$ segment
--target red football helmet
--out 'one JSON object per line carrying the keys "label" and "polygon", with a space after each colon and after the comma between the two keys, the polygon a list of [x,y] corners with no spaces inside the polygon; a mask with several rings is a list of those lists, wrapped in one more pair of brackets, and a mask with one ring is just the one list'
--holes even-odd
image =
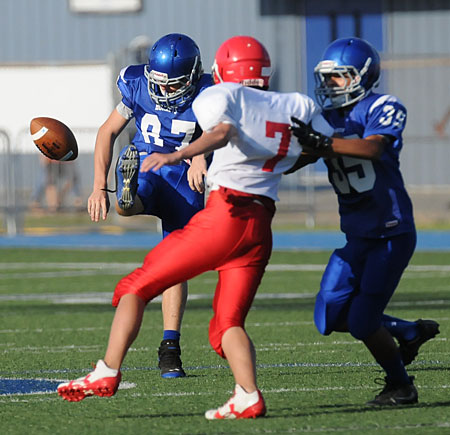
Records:
{"label": "red football helmet", "polygon": [[219,48],[216,53],[212,71],[213,77],[215,83],[226,82],[232,82],[239,83],[245,86],[268,87],[271,74],[271,63],[269,55],[266,49],[259,41],[252,37],[248,36],[235,36],[225,41]]}

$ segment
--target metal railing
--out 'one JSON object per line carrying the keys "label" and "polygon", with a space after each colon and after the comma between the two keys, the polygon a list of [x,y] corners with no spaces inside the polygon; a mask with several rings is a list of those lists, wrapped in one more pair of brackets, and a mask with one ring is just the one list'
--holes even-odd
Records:
{"label": "metal railing", "polygon": [[[0,128],[0,224],[10,237],[23,232],[25,218],[30,211],[30,205],[35,195],[43,169],[39,162],[40,154],[34,148],[28,130],[24,128],[13,141],[8,132]],[[409,186],[420,187],[424,186],[433,187],[443,186],[450,189],[450,176],[447,168],[450,161],[450,145],[448,138],[422,137],[406,137],[405,146],[401,154],[401,167],[405,181]],[[322,165],[309,166],[293,174],[283,177],[279,191],[280,202],[277,204],[278,214],[298,214],[298,221],[302,220],[307,228],[314,228],[323,204],[318,204],[324,189],[331,189],[323,162]],[[79,144],[83,144],[84,150],[75,162],[71,162],[77,172],[79,194],[83,201],[82,207],[85,208],[85,202],[91,191],[94,173],[93,156],[96,128],[73,128]],[[111,222],[122,226],[123,221],[116,219]],[[114,175],[111,169],[111,186],[114,186]],[[123,144],[118,140],[117,151]],[[70,205],[62,210],[70,212]],[[86,152],[89,146],[93,152]]]}
{"label": "metal railing", "polygon": [[[41,154],[33,146],[28,129],[23,128],[13,141],[5,130],[0,130],[0,223],[3,217],[3,225],[6,234],[11,236],[21,233],[24,229],[25,216],[33,210],[31,206],[37,195],[37,191],[43,183],[44,169],[40,163]],[[314,177],[315,171],[312,167],[290,175],[284,178],[280,187],[280,195],[281,202],[278,208],[280,212],[301,213],[307,227],[315,227],[315,191],[317,183]],[[77,172],[79,194],[83,200],[83,208],[92,188],[94,172],[93,155],[93,153],[82,152],[74,162],[64,162],[63,165],[73,165],[73,170]],[[84,144],[83,149],[87,149],[87,143],[93,150],[95,141],[96,129],[90,128],[72,128],[79,144]],[[114,171],[110,170],[110,184],[114,185]],[[117,146],[117,152],[122,144],[119,140]],[[70,211],[70,207],[67,207],[61,211]],[[117,218],[113,223],[120,224]],[[41,201],[45,204],[45,198]]]}
{"label": "metal railing", "polygon": [[18,206],[17,201],[15,183],[15,175],[14,171],[15,167],[11,150],[11,142],[8,133],[4,130],[0,130],[0,209],[3,213],[7,234],[12,236],[18,233],[22,230],[23,222]]}

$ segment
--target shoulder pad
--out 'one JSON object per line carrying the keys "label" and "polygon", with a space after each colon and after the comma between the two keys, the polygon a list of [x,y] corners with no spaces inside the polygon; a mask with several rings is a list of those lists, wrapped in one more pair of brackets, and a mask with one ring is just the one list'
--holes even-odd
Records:
{"label": "shoulder pad", "polygon": [[395,104],[396,106],[400,106],[404,107],[403,103],[396,97],[391,95],[385,94],[373,94],[370,102],[369,103],[369,109],[368,111],[369,115],[377,108],[382,106],[386,104]]}
{"label": "shoulder pad", "polygon": [[144,69],[145,65],[141,64],[143,65],[131,65],[123,68],[120,72],[117,81],[123,81],[125,84],[126,82],[141,78],[144,74]]}

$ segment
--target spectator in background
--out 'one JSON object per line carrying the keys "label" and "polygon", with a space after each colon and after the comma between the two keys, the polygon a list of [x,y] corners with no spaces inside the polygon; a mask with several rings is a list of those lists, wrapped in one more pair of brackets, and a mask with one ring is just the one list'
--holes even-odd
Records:
{"label": "spectator in background", "polygon": [[[61,162],[50,159],[41,154],[39,158],[39,162],[40,170],[38,176],[38,181],[35,189],[32,194],[30,208],[33,210],[41,210],[45,208],[49,213],[55,213],[61,210],[65,205],[69,208],[78,208],[82,206],[82,201],[77,170],[75,162]],[[68,197],[73,194],[73,202],[68,204]]]}
{"label": "spectator in background", "polygon": [[62,209],[68,208],[69,210],[73,209],[77,210],[78,209],[84,208],[84,202],[81,195],[79,175],[77,168],[77,163],[73,161],[66,161],[64,162],[59,162],[59,175],[61,184],[59,187],[59,208]]}

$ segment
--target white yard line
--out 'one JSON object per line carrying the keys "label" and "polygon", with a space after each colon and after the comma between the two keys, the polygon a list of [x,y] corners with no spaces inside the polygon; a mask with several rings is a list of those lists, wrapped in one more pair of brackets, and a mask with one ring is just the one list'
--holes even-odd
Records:
{"label": "white yard line", "polygon": [[[0,301],[44,301],[56,304],[94,304],[92,303],[106,304],[111,303],[112,296],[112,292],[88,292],[84,293],[78,293],[32,294],[12,294],[0,295]],[[255,299],[259,300],[276,299],[280,300],[287,299],[307,299],[315,297],[315,293],[257,293]],[[406,306],[429,305],[442,305],[448,302],[448,300],[425,300],[419,301],[390,302],[390,306]],[[211,300],[213,296],[212,294],[189,294],[188,300]],[[160,296],[151,301],[154,302],[161,302]]]}
{"label": "white yard line", "polygon": [[[269,369],[273,368],[277,369],[282,368],[328,368],[332,367],[336,368],[353,367],[378,367],[377,363],[373,362],[363,363],[345,362],[333,363],[304,363],[300,362],[290,363],[264,364],[257,364],[257,369]],[[85,367],[81,369],[56,369],[34,370],[27,370],[3,372],[0,369],[0,379],[4,376],[9,378],[14,375],[18,375],[22,378],[36,376],[40,378],[45,375],[59,375],[58,379],[52,379],[60,382],[67,381],[60,375],[71,377],[71,374],[85,374],[89,372],[89,367]],[[206,366],[186,366],[185,369],[189,371],[208,370],[229,370],[229,367],[225,365],[210,365]],[[121,369],[122,372],[134,372],[158,371],[158,367],[131,367],[123,366]],[[442,365],[445,367],[445,362],[433,360],[418,360],[413,363],[413,366],[419,366],[428,365],[438,366]],[[448,385],[444,388],[450,388]]]}
{"label": "white yard line", "polygon": [[[37,294],[8,294],[0,295],[0,302],[5,301],[42,301],[57,304],[110,304],[112,299],[112,292],[106,292],[67,293]],[[257,293],[255,299],[258,300],[268,300],[272,299],[276,300],[295,299],[310,299],[315,297],[316,293]],[[389,307],[425,306],[438,306],[448,303],[448,299],[443,299],[439,300],[395,301],[389,303]],[[188,298],[190,301],[199,300],[212,300],[213,294],[189,294]],[[161,297],[159,296],[151,301],[161,303]]]}
{"label": "white yard line", "polygon": [[[124,275],[129,273],[136,268],[141,266],[141,263],[109,263],[97,262],[93,263],[83,262],[49,263],[43,262],[30,263],[20,262],[0,262],[0,280],[29,279],[52,279],[83,276],[108,275]],[[324,264],[269,264],[266,269],[266,272],[322,272],[326,269]],[[417,274],[427,274],[431,273],[435,276],[446,276],[450,271],[450,265],[412,265],[407,268],[404,274],[406,278],[411,277],[417,277]],[[16,270],[26,270],[26,272],[10,273]]]}
{"label": "white yard line", "polygon": [[[49,269],[61,269],[65,270],[78,269],[84,269],[101,271],[112,270],[118,273],[122,271],[129,271],[141,266],[143,264],[134,262],[124,263],[96,262],[9,262],[0,262],[0,271],[5,270],[38,269],[36,270]],[[324,271],[326,264],[269,264],[266,269],[268,271]],[[443,272],[450,272],[450,265],[411,265],[407,267],[406,272],[430,272],[434,271]]]}
{"label": "white yard line", "polygon": [[[104,344],[98,345],[76,345],[54,346],[15,346],[15,343],[0,343],[0,354],[16,352],[39,353],[59,353],[71,351],[83,353],[100,350],[104,348]],[[355,340],[345,340],[339,341],[335,340],[332,341],[298,342],[294,344],[290,343],[266,343],[256,346],[257,351],[267,351],[265,352],[292,350],[307,347],[325,348],[327,352],[330,352],[329,347],[355,345],[363,347],[362,342]],[[139,347],[131,347],[128,352],[151,352],[155,349],[145,346]],[[433,339],[434,342],[447,342],[447,337],[438,337]],[[206,345],[201,347],[210,351],[210,346]],[[450,352],[440,352],[440,354],[450,354]],[[308,364],[306,366],[315,366],[315,364]],[[301,363],[302,368],[307,363]],[[57,332],[53,328],[51,332]],[[320,348],[317,352],[321,352]],[[322,366],[319,362],[318,366]],[[273,366],[278,368],[278,365]]]}
{"label": "white yard line", "polygon": [[[292,393],[311,393],[327,391],[336,391],[351,390],[355,391],[360,390],[373,390],[373,385],[356,385],[358,386],[313,387],[298,387],[288,388],[266,389],[260,389],[266,395]],[[144,393],[131,391],[129,394],[136,397],[180,397],[203,396],[211,396],[215,394],[214,392],[201,391],[199,392],[185,391],[161,393]],[[5,395],[0,399],[0,403],[22,402],[43,401],[38,397],[30,397],[35,395],[40,396],[45,395],[56,394],[56,391],[41,391],[30,393],[18,393],[9,395]],[[421,389],[439,389],[446,390],[450,388],[450,385],[416,385]],[[118,390],[131,390],[137,387],[136,383],[128,382],[122,382]],[[48,379],[48,381],[63,382],[67,380],[56,380]],[[58,397],[54,400],[61,400]],[[440,427],[445,427],[438,423]]]}

